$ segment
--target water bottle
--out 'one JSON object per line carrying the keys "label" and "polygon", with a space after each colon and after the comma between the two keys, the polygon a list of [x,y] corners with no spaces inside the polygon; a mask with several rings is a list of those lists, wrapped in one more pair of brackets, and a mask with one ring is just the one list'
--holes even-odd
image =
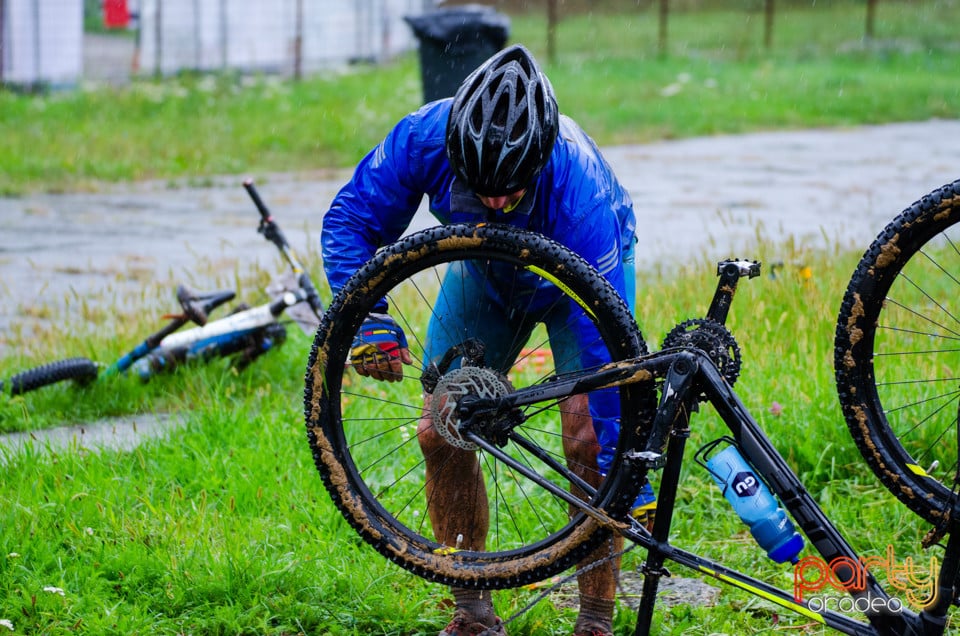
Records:
{"label": "water bottle", "polygon": [[803,537],[797,533],[793,524],[772,494],[743,458],[735,446],[729,446],[706,461],[706,466],[725,497],[739,516],[749,527],[754,538],[772,560],[778,563],[790,562],[797,563],[799,554],[804,545]]}

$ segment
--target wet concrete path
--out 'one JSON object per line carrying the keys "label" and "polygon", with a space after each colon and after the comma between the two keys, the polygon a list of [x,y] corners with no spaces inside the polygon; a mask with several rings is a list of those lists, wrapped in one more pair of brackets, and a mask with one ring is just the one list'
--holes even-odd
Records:
{"label": "wet concrete path", "polygon": [[[783,132],[695,139],[603,149],[608,159],[634,198],[639,224],[638,268],[669,264],[706,251],[708,256],[726,257],[753,238],[760,223],[769,237],[778,240],[793,236],[814,244],[830,239],[865,247],[894,214],[929,190],[960,177],[960,121],[935,121],[849,129]],[[23,318],[23,308],[68,294],[92,298],[138,288],[143,280],[168,281],[189,280],[200,262],[273,264],[276,252],[254,231],[258,217],[237,177],[216,179],[210,187],[172,187],[165,182],[115,186],[94,194],[42,194],[0,199],[0,330]],[[316,247],[323,210],[348,175],[347,171],[328,174],[271,175],[258,180],[261,192],[298,252]],[[414,230],[430,224],[433,218],[422,212],[414,222]]]}
{"label": "wet concrete path", "polygon": [[[605,155],[634,198],[639,224],[638,268],[670,267],[692,257],[706,256],[713,260],[735,255],[752,242],[758,230],[775,242],[793,237],[813,247],[836,243],[864,249],[894,215],[926,192],[960,177],[960,121],[933,121],[880,126],[700,138],[643,145],[604,148]],[[0,199],[0,332],[38,319],[29,308],[39,303],[55,303],[66,296],[91,299],[135,296],[144,280],[204,284],[203,274],[221,264],[227,272],[256,263],[270,269],[277,254],[254,230],[258,217],[237,177],[217,179],[205,187],[172,187],[165,182],[115,186],[94,194],[43,194]],[[348,172],[321,174],[272,175],[258,180],[261,193],[300,254],[315,253],[322,213]],[[431,217],[421,210],[412,230],[431,224]],[[0,337],[0,359],[6,353]]]}
{"label": "wet concrete path", "polygon": [[181,418],[171,414],[152,414],[147,413],[131,416],[105,419],[94,423],[72,424],[36,431],[11,433],[0,435],[0,465],[23,452],[56,452],[95,453],[103,449],[122,451],[131,451],[148,439],[165,437],[182,424]]}

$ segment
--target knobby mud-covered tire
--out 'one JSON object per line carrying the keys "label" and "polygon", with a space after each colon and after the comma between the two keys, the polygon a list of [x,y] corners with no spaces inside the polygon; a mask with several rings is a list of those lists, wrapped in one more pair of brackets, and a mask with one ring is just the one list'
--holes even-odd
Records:
{"label": "knobby mud-covered tire", "polygon": [[61,381],[72,380],[82,384],[90,382],[97,377],[98,369],[96,363],[86,358],[76,357],[53,362],[22,372],[11,377],[8,381],[11,395],[17,395],[32,391]]}
{"label": "knobby mud-covered tire", "polygon": [[[570,567],[610,535],[595,520],[579,512],[571,515],[568,503],[514,471],[490,453],[476,450],[488,497],[489,532],[484,550],[442,545],[434,540],[426,508],[424,459],[418,443],[417,425],[424,402],[420,380],[427,324],[431,316],[442,323],[433,302],[445,267],[459,267],[465,260],[486,272],[493,266],[537,278],[542,285],[552,285],[565,304],[574,298],[594,314],[597,332],[614,360],[645,355],[647,348],[626,305],[607,282],[579,256],[538,234],[500,226],[451,225],[424,230],[384,249],[350,279],[328,308],[317,333],[308,364],[305,394],[305,415],[310,447],[322,480],[338,509],[357,532],[381,554],[420,577],[443,584],[486,589],[509,588],[542,580]],[[380,298],[387,298],[390,314],[405,331],[414,360],[399,382],[379,382],[357,375],[347,364],[353,338],[365,318]],[[535,332],[498,389],[508,390],[551,381],[554,361],[545,337]],[[616,389],[622,414],[620,448],[635,445],[645,432],[656,392],[651,382]],[[515,430],[562,462],[559,409],[564,405],[553,402],[526,407],[528,419]],[[627,514],[640,485],[616,470],[622,460],[616,459],[610,476],[602,481],[593,500],[619,519]],[[510,441],[504,449],[541,470],[537,459]],[[541,474],[566,490],[570,482],[544,466]],[[484,370],[475,374],[481,383],[499,377]]]}
{"label": "knobby mud-covered tire", "polygon": [[933,191],[903,211],[883,231],[864,254],[850,282],[840,310],[835,339],[835,371],[840,401],[850,432],[863,457],[885,486],[919,516],[935,524],[949,511],[949,497],[957,467],[957,425],[960,402],[960,225],[960,180]]}

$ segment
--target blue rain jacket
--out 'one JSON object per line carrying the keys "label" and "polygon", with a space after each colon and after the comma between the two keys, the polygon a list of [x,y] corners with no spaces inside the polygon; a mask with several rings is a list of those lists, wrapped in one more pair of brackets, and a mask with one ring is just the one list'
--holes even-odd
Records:
{"label": "blue rain jacket", "polygon": [[[448,162],[445,149],[445,132],[452,99],[432,102],[403,118],[377,147],[360,161],[350,181],[340,190],[323,219],[321,238],[322,256],[329,285],[334,293],[382,246],[396,241],[406,230],[426,194],[432,215],[442,224],[461,222],[488,222],[503,223],[536,231],[565,245],[595,266],[622,296],[625,288],[622,261],[634,242],[635,218],[630,198],[591,139],[569,118],[561,115],[559,133],[550,158],[533,187],[529,188],[518,208],[506,213],[485,208],[475,197],[465,195]],[[595,427],[602,450],[599,460],[601,470],[608,470],[619,429],[617,401],[602,397],[590,400]],[[582,367],[587,369],[610,360],[604,346],[588,333],[593,327],[584,315]]]}

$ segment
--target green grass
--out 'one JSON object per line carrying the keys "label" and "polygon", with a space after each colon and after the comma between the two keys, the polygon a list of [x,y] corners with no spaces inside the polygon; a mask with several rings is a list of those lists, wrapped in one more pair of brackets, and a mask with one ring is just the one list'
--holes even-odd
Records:
{"label": "green grass", "polygon": [[[0,520],[0,619],[11,620],[17,633],[59,633],[336,634],[432,634],[448,617],[442,588],[425,583],[391,565],[357,538],[328,499],[313,466],[302,427],[302,369],[310,340],[292,329],[290,341],[239,375],[218,365],[159,377],[145,387],[119,379],[85,389],[63,386],[0,402],[1,421],[76,411],[92,418],[100,411],[172,410],[183,424],[165,439],[148,441],[132,452],[45,451],[37,446],[3,460],[4,504]],[[833,389],[831,351],[833,324],[841,290],[860,255],[838,250],[822,252],[761,241],[753,252],[766,263],[785,262],[775,275],[743,282],[729,322],[744,351],[745,364],[737,390],[820,503],[860,551],[880,555],[890,543],[899,558],[929,559],[915,550],[925,528],[881,489],[861,461],[845,429]],[[790,589],[792,570],[769,564],[703,471],[691,462],[684,470],[673,540]],[[716,607],[660,607],[656,617],[659,633],[740,633],[789,629],[789,633],[821,633],[806,622],[733,589],[724,588]],[[703,314],[715,283],[714,266],[704,260],[672,275],[641,274],[640,322],[652,346],[679,320]],[[569,634],[573,611],[554,606],[551,595],[511,623],[511,634]],[[495,592],[499,613],[509,617],[527,607],[539,589]],[[722,432],[710,410],[695,418],[690,452]],[[621,607],[617,615],[618,634],[632,633],[633,613]],[[640,550],[624,558],[627,571],[640,566]],[[91,353],[116,346],[95,341]],[[774,400],[782,406],[779,416],[769,412]]]}
{"label": "green grass", "polygon": [[[542,10],[512,16],[511,41],[527,43],[544,62],[563,110],[578,120],[601,145],[755,130],[827,126],[957,117],[960,112],[960,49],[950,28],[960,16],[957,0],[928,0],[924,2],[881,2],[875,39],[864,42],[862,2],[785,3],[778,12],[772,49],[763,48],[762,14],[738,7],[672,14],[667,56],[660,56],[657,44],[657,16],[653,7],[612,13],[608,9],[564,16],[558,27],[556,60],[546,59],[546,27]],[[0,91],[0,133],[5,151],[0,154],[0,193],[97,188],[104,182],[146,179],[202,178],[220,174],[337,168],[351,165],[381,139],[397,118],[420,105],[421,89],[416,55],[409,54],[387,64],[309,78],[298,84],[280,78],[184,75],[161,83],[142,79],[130,87],[28,95]]]}
{"label": "green grass", "polygon": [[[436,634],[449,616],[444,591],[392,566],[359,539],[337,512],[316,474],[302,428],[303,369],[311,341],[291,328],[289,342],[239,375],[218,363],[157,378],[146,386],[122,377],[85,387],[60,386],[16,398],[0,395],[0,431],[34,430],[73,420],[89,424],[106,417],[172,412],[181,425],[166,438],[146,441],[131,452],[29,447],[21,453],[0,455],[0,617],[18,634]],[[862,4],[842,2],[780,12],[773,51],[762,50],[756,13],[744,24],[744,11],[675,14],[671,22],[670,56],[658,57],[654,16],[649,10],[611,16],[601,11],[567,18],[560,25],[558,59],[547,66],[563,107],[603,144],[773,128],[839,125],[958,116],[958,53],[951,30],[960,9],[955,1],[882,2],[877,42],[862,43]],[[130,88],[33,96],[0,93],[0,192],[99,188],[104,181],[191,178],[242,171],[303,170],[349,165],[378,140],[396,118],[419,103],[419,79],[412,55],[385,67],[294,84],[265,78],[187,76],[167,82],[139,82]],[[846,432],[834,391],[831,343],[840,297],[860,254],[770,242],[760,235],[754,254],[769,266],[763,277],[743,283],[729,321],[746,359],[736,389],[810,490],[858,550],[877,555],[893,544],[898,558],[929,559],[916,549],[925,528],[875,482]],[[142,297],[105,311],[93,299],[73,298],[71,330],[57,328],[63,316],[50,308],[36,307],[41,326],[0,335],[11,356],[0,361],[0,377],[52,358],[78,354],[109,361],[131,347],[153,323],[144,319],[141,307],[170,292],[146,282]],[[769,564],[702,470],[691,462],[684,470],[673,540],[790,589],[791,570]],[[822,633],[815,625],[726,587],[716,607],[659,607],[656,634]],[[638,322],[654,348],[675,323],[704,313],[715,282],[714,265],[703,260],[680,271],[641,273]],[[569,635],[575,614],[547,599],[510,624],[510,634]],[[514,37],[544,55],[543,24],[538,14],[514,16]],[[509,618],[535,599],[536,590],[494,592],[500,614]],[[691,450],[721,434],[716,417],[708,410],[695,418]],[[262,273],[216,272],[256,303]],[[617,634],[632,634],[633,613],[621,607],[616,618]],[[638,550],[626,556],[624,568],[636,569],[642,556]]]}

